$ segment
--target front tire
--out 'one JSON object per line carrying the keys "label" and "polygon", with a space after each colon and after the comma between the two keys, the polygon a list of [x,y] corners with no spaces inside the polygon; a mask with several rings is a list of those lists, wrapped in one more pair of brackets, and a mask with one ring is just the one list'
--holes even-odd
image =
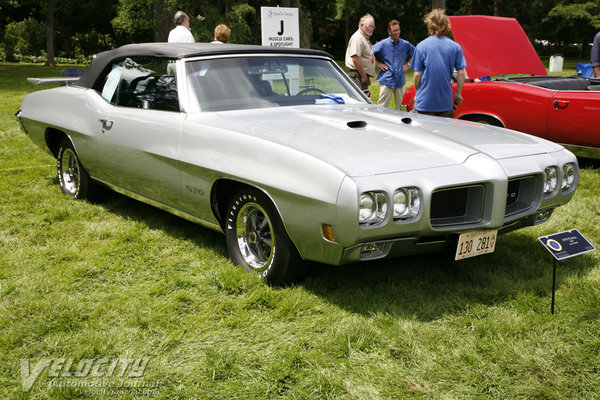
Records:
{"label": "front tire", "polygon": [[303,271],[302,261],[294,245],[287,234],[277,211],[271,201],[265,194],[254,188],[244,188],[236,193],[228,205],[225,231],[229,254],[233,262],[248,271],[257,273],[271,284],[278,285],[292,282],[298,279]]}
{"label": "front tire", "polygon": [[76,199],[90,199],[94,191],[94,183],[85,169],[82,165],[71,142],[67,139],[63,139],[60,144],[57,155],[57,170],[58,178],[62,193]]}

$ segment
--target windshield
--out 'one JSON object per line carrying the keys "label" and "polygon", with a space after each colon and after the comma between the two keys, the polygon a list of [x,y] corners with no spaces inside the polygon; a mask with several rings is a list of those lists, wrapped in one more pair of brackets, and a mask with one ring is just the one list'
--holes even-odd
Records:
{"label": "windshield", "polygon": [[186,73],[192,101],[196,101],[200,111],[220,111],[258,108],[292,106],[312,104],[336,104],[365,103],[366,101],[360,92],[352,86],[349,80],[328,60],[304,57],[266,56],[250,56],[191,61],[186,63]]}

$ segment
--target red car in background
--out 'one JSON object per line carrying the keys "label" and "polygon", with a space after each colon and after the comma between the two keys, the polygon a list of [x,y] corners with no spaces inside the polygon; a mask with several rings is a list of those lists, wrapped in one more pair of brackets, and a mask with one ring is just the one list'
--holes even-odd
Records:
{"label": "red car in background", "polygon": [[[577,76],[547,76],[547,72],[522,28],[515,18],[480,16],[456,16],[450,17],[454,39],[461,45],[467,64],[467,74],[471,79],[503,74],[529,74],[525,76],[512,76],[478,82],[466,82],[462,93],[464,100],[455,111],[456,118],[486,123],[528,133],[562,144],[581,157],[600,158],[600,79],[588,78]],[[403,101],[409,111],[413,109],[416,88],[412,86],[407,89]]]}

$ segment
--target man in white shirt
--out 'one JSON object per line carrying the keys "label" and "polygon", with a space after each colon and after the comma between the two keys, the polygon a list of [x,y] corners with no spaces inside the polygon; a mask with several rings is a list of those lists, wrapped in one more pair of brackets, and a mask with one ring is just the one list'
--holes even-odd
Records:
{"label": "man in white shirt", "polygon": [[176,27],[170,31],[168,38],[168,43],[194,43],[195,41],[190,29],[190,21],[188,15],[182,11],[177,11],[174,16],[174,20]]}

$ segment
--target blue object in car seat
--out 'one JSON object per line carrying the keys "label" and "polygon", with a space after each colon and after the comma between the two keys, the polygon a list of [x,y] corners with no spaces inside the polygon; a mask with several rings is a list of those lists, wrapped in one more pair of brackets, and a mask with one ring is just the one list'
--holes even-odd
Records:
{"label": "blue object in car seat", "polygon": [[345,104],[345,102],[343,98],[335,95],[333,94],[321,94],[320,96],[321,98],[315,100],[315,104]]}
{"label": "blue object in car seat", "polygon": [[83,75],[84,71],[82,69],[73,67],[68,67],[61,70],[61,77],[78,77],[82,75]]}
{"label": "blue object in car seat", "polygon": [[577,76],[589,77],[593,77],[593,68],[592,68],[590,63],[584,64],[579,62],[576,65]]}

